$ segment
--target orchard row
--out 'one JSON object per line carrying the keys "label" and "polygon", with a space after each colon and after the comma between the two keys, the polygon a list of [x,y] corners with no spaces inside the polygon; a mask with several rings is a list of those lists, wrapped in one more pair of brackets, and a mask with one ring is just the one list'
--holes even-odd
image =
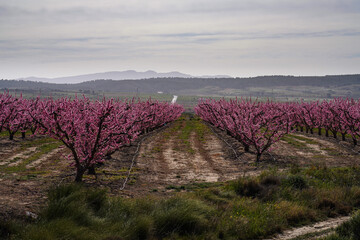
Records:
{"label": "orchard row", "polygon": [[256,161],[259,161],[263,153],[271,149],[271,147],[285,135],[296,130],[304,131],[313,133],[316,128],[320,136],[323,128],[327,137],[330,131],[336,139],[339,133],[344,141],[346,134],[350,135],[353,141],[354,145],[357,145],[357,140],[360,136],[360,102],[352,99],[344,99],[338,98],[330,101],[324,101],[293,103],[258,102],[245,99],[239,99],[227,101],[223,99],[218,101],[214,100],[201,100],[195,109],[196,113],[205,121],[227,132],[243,144],[245,151],[249,151],[250,145],[254,148],[257,156]]}
{"label": "orchard row", "polygon": [[151,100],[143,101],[134,100],[128,101],[119,101],[111,99],[104,99],[101,101],[92,101],[87,98],[63,98],[55,100],[51,98],[30,100],[19,97],[14,97],[6,93],[0,95],[0,130],[7,130],[11,139],[13,139],[14,134],[19,131],[25,138],[25,132],[31,130],[33,134],[40,134],[47,135],[62,142],[71,152],[69,157],[76,169],[76,181],[82,181],[83,174],[88,170],[94,170],[95,164],[104,161],[104,157],[112,153],[124,145],[131,143],[141,134],[164,125],[178,118],[183,111],[183,107],[176,104],[163,103]]}
{"label": "orchard row", "polygon": [[[30,100],[21,97],[17,98],[5,93],[0,95],[0,130],[7,130],[11,140],[16,132],[21,132],[24,138],[27,131],[50,136],[61,141],[72,152],[69,156],[77,170],[76,181],[81,181],[86,170],[94,170],[95,164],[104,161],[104,157],[112,153],[121,147],[134,141],[139,135],[159,127],[178,118],[183,111],[183,107],[176,104],[162,103],[150,100],[144,101],[121,101],[105,99],[101,101],[91,101],[86,98],[38,99]],[[336,139],[339,133],[344,141],[348,134],[352,139],[355,146],[360,136],[360,102],[356,100],[336,98],[330,101],[324,101],[293,103],[258,102],[246,99],[224,100],[201,100],[195,108],[195,112],[205,121],[225,131],[243,144],[245,151],[249,151],[251,146],[256,153],[256,161],[260,160],[264,152],[271,150],[274,144],[287,134],[297,130],[313,133],[316,128],[320,136],[323,130],[328,137],[330,131]]]}

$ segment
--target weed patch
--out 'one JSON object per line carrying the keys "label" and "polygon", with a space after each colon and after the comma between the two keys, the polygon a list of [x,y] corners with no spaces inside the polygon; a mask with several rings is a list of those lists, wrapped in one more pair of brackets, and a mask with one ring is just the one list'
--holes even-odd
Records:
{"label": "weed patch", "polygon": [[325,238],[325,240],[356,240],[360,239],[360,213],[358,210],[353,216],[350,220],[344,223],[338,227],[336,229],[336,233],[330,236]]}
{"label": "weed patch", "polygon": [[[25,224],[24,227],[7,231],[16,239],[159,239],[257,239],[269,237],[288,228],[302,225],[336,216],[349,214],[359,204],[360,188],[359,168],[324,168],[312,167],[304,169],[296,167],[288,172],[267,171],[257,177],[248,177],[225,183],[197,183],[181,186],[171,186],[167,188],[182,191],[169,197],[160,197],[150,196],[142,198],[127,199],[119,197],[108,198],[103,189],[91,189],[75,184],[59,186],[50,190],[47,205],[41,213],[39,221]],[[352,221],[337,230],[337,238],[330,239],[356,239],[360,216],[356,215]]]}
{"label": "weed patch", "polygon": [[[56,142],[51,142],[47,144],[44,144],[38,147],[36,152],[31,154],[31,155],[22,161],[18,165],[12,166],[7,166],[5,165],[0,167],[0,170],[7,173],[21,172],[25,172],[26,170],[26,165],[40,158],[41,156],[54,150],[62,145],[62,143],[55,141]],[[32,170],[34,169],[29,169]]]}

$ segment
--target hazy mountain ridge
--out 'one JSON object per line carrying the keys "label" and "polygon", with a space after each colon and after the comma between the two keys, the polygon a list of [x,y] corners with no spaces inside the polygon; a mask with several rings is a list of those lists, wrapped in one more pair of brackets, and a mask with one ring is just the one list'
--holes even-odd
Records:
{"label": "hazy mountain ridge", "polygon": [[264,76],[248,78],[178,78],[174,77],[168,78],[156,78],[136,80],[124,80],[120,81],[112,80],[96,80],[84,82],[76,84],[59,84],[36,82],[17,80],[0,80],[0,89],[27,90],[87,92],[101,93],[102,92],[125,92],[132,93],[136,92],[149,94],[161,92],[166,93],[180,95],[215,96],[240,96],[281,97],[299,97],[308,96],[316,98],[325,97],[338,97],[336,96],[360,98],[360,74],[354,75],[344,75],[304,77],[298,76]]}
{"label": "hazy mountain ridge", "polygon": [[[135,80],[155,78],[192,78],[196,76],[194,76],[175,71],[164,73],[159,73],[151,70],[144,72],[139,72],[133,70],[129,70],[125,71],[115,71],[98,73],[88,74],[73,76],[53,78],[49,78],[29,77],[16,79],[19,80],[31,81],[63,84],[67,83],[72,84],[95,80]],[[216,75],[214,76],[208,75],[199,77],[203,78],[226,78],[231,77],[226,75]]]}

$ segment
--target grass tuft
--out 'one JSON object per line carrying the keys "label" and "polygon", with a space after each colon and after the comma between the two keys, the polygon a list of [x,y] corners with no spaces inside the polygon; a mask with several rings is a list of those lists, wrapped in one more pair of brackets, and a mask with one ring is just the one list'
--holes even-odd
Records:
{"label": "grass tuft", "polygon": [[[165,197],[151,196],[129,199],[118,197],[108,198],[104,189],[90,189],[82,185],[72,184],[59,186],[50,190],[47,205],[40,215],[40,219],[34,223],[26,223],[24,228],[8,231],[13,239],[121,239],[125,240],[132,239],[256,239],[267,238],[286,229],[341,215],[347,215],[359,205],[360,187],[359,168],[329,168],[311,167],[304,169],[298,168],[294,171],[285,172],[267,171],[257,177],[248,177],[225,183],[202,183],[184,186],[185,190],[175,195]],[[355,226],[359,226],[355,217],[352,222],[338,230],[337,236],[342,239],[347,239],[344,232],[351,232],[351,238],[356,239],[357,234]]]}
{"label": "grass tuft", "polygon": [[233,185],[234,191],[239,195],[249,197],[255,197],[260,194],[260,193],[263,189],[263,188],[255,179],[241,178],[234,182]]}
{"label": "grass tuft", "polygon": [[207,214],[210,208],[200,201],[177,197],[176,197],[162,203],[159,209],[154,216],[154,222],[156,234],[159,238],[170,235],[175,232],[180,235],[185,235],[200,234],[207,230],[208,222]]}
{"label": "grass tuft", "polygon": [[285,184],[289,185],[290,186],[295,189],[299,189],[301,190],[307,188],[308,186],[306,179],[303,176],[299,175],[291,175],[285,179]]}
{"label": "grass tuft", "polygon": [[325,238],[325,240],[359,240],[360,238],[360,213],[358,210],[353,216],[350,220],[342,224],[338,227],[336,229],[335,233],[330,236]]}

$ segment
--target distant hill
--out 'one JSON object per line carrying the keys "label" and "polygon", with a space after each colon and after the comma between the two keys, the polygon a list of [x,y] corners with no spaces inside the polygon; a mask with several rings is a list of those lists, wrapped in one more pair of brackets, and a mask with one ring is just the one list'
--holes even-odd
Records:
{"label": "distant hill", "polygon": [[59,84],[36,82],[17,80],[0,80],[0,89],[4,89],[44,91],[61,91],[84,92],[93,92],[97,93],[108,92],[123,92],[155,93],[160,92],[178,95],[215,96],[243,96],[266,97],[280,97],[284,98],[293,97],[297,98],[301,97],[318,98],[343,97],[351,97],[360,98],[360,73],[353,75],[317,76],[263,76],[248,78],[182,78],[176,77],[156,78],[137,80],[124,80],[120,81],[112,80],[98,80],[90,81],[74,84]]}
{"label": "distant hill", "polygon": [[[115,71],[99,73],[89,74],[74,76],[54,78],[47,78],[29,77],[17,79],[17,80],[34,81],[38,82],[57,83],[69,83],[71,84],[84,82],[94,80],[134,80],[154,78],[190,78],[195,77],[188,74],[184,74],[176,71],[164,73],[159,73],[151,70],[144,72],[139,72],[132,70],[127,71]],[[206,78],[211,78],[230,77],[225,75],[213,76],[200,76]]]}

